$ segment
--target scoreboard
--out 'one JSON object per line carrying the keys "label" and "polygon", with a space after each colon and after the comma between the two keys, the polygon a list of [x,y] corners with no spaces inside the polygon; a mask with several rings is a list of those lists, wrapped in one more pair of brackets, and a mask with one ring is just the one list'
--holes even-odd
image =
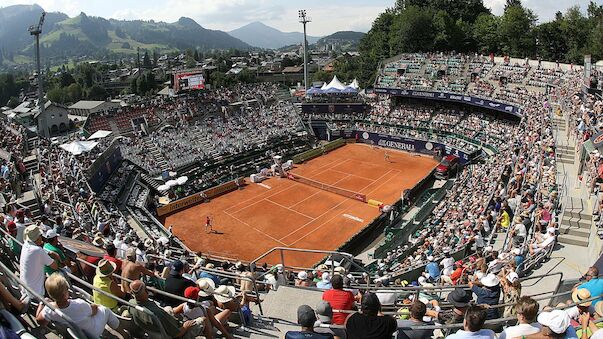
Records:
{"label": "scoreboard", "polygon": [[183,70],[185,71],[174,72],[171,79],[172,84],[172,88],[176,94],[181,91],[194,90],[198,90],[205,89],[205,78],[202,70]]}

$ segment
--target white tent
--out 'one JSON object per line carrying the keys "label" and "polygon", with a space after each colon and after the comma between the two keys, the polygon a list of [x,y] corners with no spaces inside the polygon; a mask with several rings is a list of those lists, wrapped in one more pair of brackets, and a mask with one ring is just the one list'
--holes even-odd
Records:
{"label": "white tent", "polygon": [[165,183],[166,186],[173,187],[178,185],[178,182],[175,180],[170,180]]}
{"label": "white tent", "polygon": [[329,85],[325,82],[324,82],[320,89],[323,90],[327,89],[327,85]]}
{"label": "white tent", "polygon": [[182,185],[188,181],[188,177],[186,176],[182,176],[176,179],[176,180],[179,185]]}
{"label": "white tent", "polygon": [[72,154],[77,155],[81,154],[85,152],[88,152],[98,145],[98,143],[93,141],[73,141],[73,142],[60,145],[61,148]]}
{"label": "white tent", "polygon": [[333,88],[334,89],[341,90],[345,89],[345,87],[338,79],[336,75],[335,75],[331,81],[326,87],[325,89],[329,89]]}
{"label": "white tent", "polygon": [[113,133],[110,131],[102,130],[98,130],[100,131],[97,131],[88,138],[88,140],[100,139],[104,138],[108,136]]}
{"label": "white tent", "polygon": [[359,86],[357,79],[354,79],[350,85],[348,86],[353,88],[358,90]]}

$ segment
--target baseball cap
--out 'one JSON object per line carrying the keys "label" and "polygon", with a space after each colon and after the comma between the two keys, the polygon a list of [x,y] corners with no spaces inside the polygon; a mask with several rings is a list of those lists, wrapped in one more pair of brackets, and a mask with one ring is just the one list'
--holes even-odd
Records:
{"label": "baseball cap", "polygon": [[172,264],[172,269],[173,271],[178,272],[184,269],[184,263],[180,260],[175,260]]}
{"label": "baseball cap", "polygon": [[54,229],[49,229],[44,236],[47,239],[51,239],[57,237],[58,235]]}
{"label": "baseball cap", "polygon": [[299,325],[306,327],[313,327],[317,319],[314,311],[310,306],[306,305],[302,305],[298,307],[297,312],[297,321]]}
{"label": "baseball cap", "polygon": [[562,310],[554,310],[550,312],[542,312],[538,315],[537,320],[541,325],[549,327],[554,333],[559,334],[563,334],[567,329],[570,325],[570,319],[566,312]]}
{"label": "baseball cap", "polygon": [[300,271],[298,274],[298,279],[300,280],[304,280],[308,278],[308,275],[306,271]]}
{"label": "baseball cap", "polygon": [[318,320],[322,323],[330,323],[333,315],[333,311],[331,306],[329,302],[323,300],[318,303],[318,304],[316,308],[316,313]]}
{"label": "baseball cap", "polygon": [[367,293],[362,296],[361,304],[361,308],[363,312],[366,311],[379,311],[379,310],[381,306],[380,302],[376,295],[373,293]]}
{"label": "baseball cap", "polygon": [[200,289],[197,287],[190,286],[186,288],[184,292],[184,297],[190,299],[196,300],[198,297]]}
{"label": "baseball cap", "polygon": [[126,251],[126,258],[135,258],[136,256],[136,248],[132,247],[128,247]]}
{"label": "baseball cap", "polygon": [[506,278],[510,283],[514,283],[519,277],[517,273],[515,272],[510,272],[506,277]]}

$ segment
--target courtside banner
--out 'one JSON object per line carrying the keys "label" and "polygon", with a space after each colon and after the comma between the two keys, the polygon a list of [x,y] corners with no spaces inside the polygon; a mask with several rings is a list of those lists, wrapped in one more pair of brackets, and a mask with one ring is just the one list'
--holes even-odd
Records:
{"label": "courtside banner", "polygon": [[470,161],[469,154],[455,148],[439,143],[416,139],[393,136],[363,131],[355,131],[351,133],[358,136],[357,142],[360,142],[374,145],[382,147],[390,148],[404,151],[429,155],[433,155],[440,150],[442,156],[452,154],[458,156],[461,163],[464,164]]}
{"label": "courtside banner", "polygon": [[482,98],[469,96],[461,94],[444,92],[422,91],[398,89],[386,88],[376,88],[374,92],[381,94],[387,94],[395,96],[430,99],[444,101],[463,103],[470,105],[486,108],[510,114],[522,118],[522,108],[519,107],[512,104],[486,99]]}

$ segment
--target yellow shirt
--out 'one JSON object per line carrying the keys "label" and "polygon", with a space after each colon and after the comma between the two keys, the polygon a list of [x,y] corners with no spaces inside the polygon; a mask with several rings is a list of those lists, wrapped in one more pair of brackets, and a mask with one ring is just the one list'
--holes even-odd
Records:
{"label": "yellow shirt", "polygon": [[[114,299],[107,296],[96,291],[93,291],[93,301],[95,304],[102,305],[110,309],[114,309],[118,306],[118,302]],[[97,274],[93,280],[93,286],[97,288],[110,294],[112,294],[111,289],[112,280],[111,277],[103,277]]]}
{"label": "yellow shirt", "polygon": [[507,228],[509,227],[510,223],[510,219],[509,215],[505,209],[502,213],[501,224],[502,227]]}

